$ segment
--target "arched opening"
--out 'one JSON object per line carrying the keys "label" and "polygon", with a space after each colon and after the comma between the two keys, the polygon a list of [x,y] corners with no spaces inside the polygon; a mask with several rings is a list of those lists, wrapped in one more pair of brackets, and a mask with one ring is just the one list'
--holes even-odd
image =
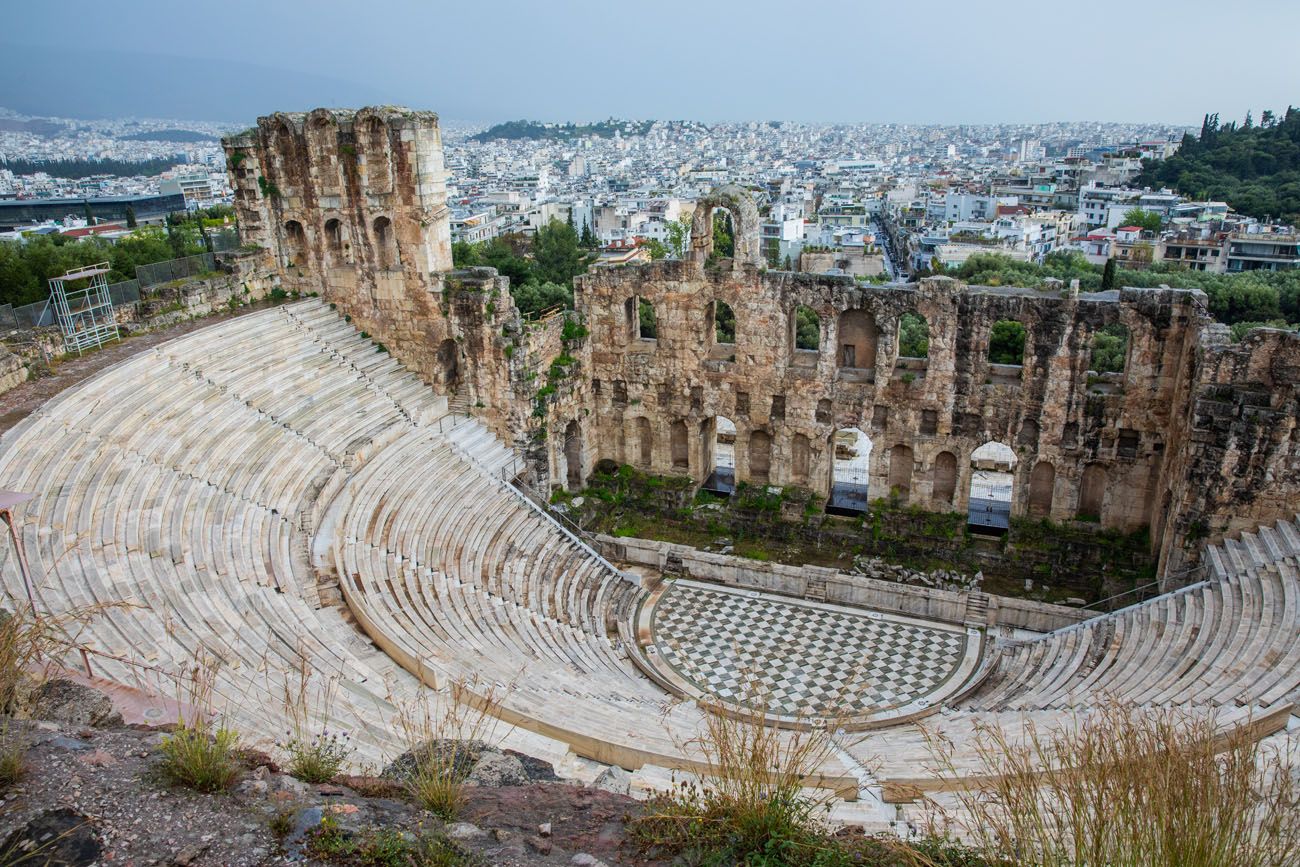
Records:
{"label": "arched opening", "polygon": [[936,457],[933,470],[932,489],[932,499],[938,503],[951,505],[954,499],[957,479],[957,459],[953,453],[945,451],[939,453]]}
{"label": "arched opening", "polygon": [[796,486],[806,487],[809,481],[811,458],[811,444],[809,439],[806,435],[795,433],[791,441],[791,482]]}
{"label": "arched opening", "polygon": [[653,304],[638,295],[632,295],[624,303],[624,320],[626,341],[630,342],[641,340],[657,340],[657,316]]}
{"label": "arched opening", "polygon": [[736,320],[734,312],[729,304],[720,300],[716,300],[711,303],[710,316],[713,327],[713,335],[715,343],[733,349],[736,342]]}
{"label": "arched opening", "polygon": [[574,420],[569,422],[565,430],[564,444],[565,470],[567,486],[570,491],[576,491],[582,488],[583,479],[581,430],[578,422]]}
{"label": "arched opening", "polygon": [[1003,535],[1009,527],[1015,467],[1017,460],[1013,450],[1007,445],[990,441],[975,449],[971,456],[972,475],[968,503],[968,523],[974,532],[995,535]]}
{"label": "arched opening", "polygon": [[1046,517],[1050,516],[1054,494],[1055,476],[1055,468],[1050,462],[1041,461],[1035,465],[1031,474],[1028,501],[1028,514],[1033,517]]}
{"label": "arched opening", "polygon": [[818,400],[817,406],[815,412],[815,421],[820,424],[831,424],[833,416],[833,404],[831,400],[827,398],[823,398]]}
{"label": "arched opening", "polygon": [[390,152],[387,128],[383,120],[377,117],[371,117],[364,122],[360,136],[365,163],[366,192],[372,194],[383,194],[391,192],[392,184],[390,165]]}
{"label": "arched opening", "polygon": [[701,426],[705,464],[709,471],[702,488],[711,492],[722,495],[730,495],[735,489],[735,459],[736,425],[727,417],[717,416],[711,422],[705,421]]}
{"label": "arched opening", "polygon": [[458,360],[459,350],[457,342],[449,337],[441,342],[436,354],[437,360],[441,370],[446,393],[454,392],[459,387],[459,367]]}
{"label": "arched opening", "polygon": [[748,463],[749,481],[754,484],[767,485],[770,480],[771,452],[771,435],[762,430],[755,430],[750,433],[748,449]]}
{"label": "arched opening", "polygon": [[1125,370],[1129,339],[1129,330],[1123,324],[1114,323],[1102,327],[1092,336],[1090,359],[1090,372],[1097,374],[1110,373],[1121,373]]}
{"label": "arched opening", "polygon": [[321,110],[321,113],[313,112],[307,125],[307,134],[310,145],[309,152],[313,160],[313,167],[322,195],[338,195],[340,190],[340,167],[338,161],[337,136],[338,131],[331,115]]}
{"label": "arched opening", "polygon": [[790,340],[793,347],[793,361],[795,365],[815,366],[819,357],[821,340],[821,319],[811,307],[799,305],[790,314]]}
{"label": "arched opening", "polygon": [[636,456],[637,463],[643,468],[648,468],[652,465],[653,457],[653,434],[651,424],[647,417],[638,417],[635,421],[635,435],[638,446]]}
{"label": "arched opening", "polygon": [[1106,468],[1097,462],[1086,465],[1081,478],[1076,516],[1077,520],[1096,523],[1101,523],[1102,517],[1107,476]]}
{"label": "arched opening", "polygon": [[328,219],[324,225],[327,257],[328,264],[332,267],[337,267],[345,264],[345,255],[342,222],[336,218]]}
{"label": "arched opening", "polygon": [[399,256],[394,232],[391,220],[385,216],[378,216],[373,223],[373,227],[376,263],[379,270],[396,270],[399,266]]}
{"label": "arched opening", "polygon": [[1018,445],[1033,447],[1038,441],[1040,430],[1038,423],[1032,419],[1024,419],[1017,440]]}
{"label": "arched opening", "polygon": [[867,434],[857,428],[845,428],[834,432],[829,443],[832,453],[830,497],[825,510],[832,513],[859,513],[867,511],[869,503],[868,494],[870,459],[872,443]]}
{"label": "arched opening", "polygon": [[676,469],[689,469],[689,449],[687,427],[685,421],[677,420],[670,425],[670,447],[672,466]]}
{"label": "arched opening", "polygon": [[873,371],[875,366],[878,334],[878,329],[874,318],[867,310],[851,309],[842,313],[839,320],[838,335],[838,365],[842,370],[863,372]]}
{"label": "arched opening", "polygon": [[896,445],[890,450],[889,459],[888,481],[891,497],[896,499],[905,504],[909,501],[914,461],[913,449],[905,445]]}
{"label": "arched opening", "polygon": [[277,170],[270,179],[277,186],[282,199],[300,195],[305,179],[303,173],[304,166],[300,156],[300,149],[298,139],[288,121],[282,118],[274,127],[272,134],[271,149],[275,157],[274,161]]}
{"label": "arched opening", "polygon": [[735,254],[735,225],[730,210],[722,207],[714,207],[711,218],[712,224],[712,240],[709,257],[710,261],[733,258]]}
{"label": "arched opening", "polygon": [[1020,322],[1013,320],[999,320],[993,324],[989,334],[988,360],[991,364],[1019,366],[1023,365],[1026,336],[1026,329]]}
{"label": "arched opening", "polygon": [[919,359],[928,358],[928,349],[929,341],[928,324],[925,318],[916,312],[906,312],[899,318],[898,341],[898,356],[902,358]]}
{"label": "arched opening", "polygon": [[301,223],[296,220],[290,220],[284,223],[284,250],[286,261],[286,266],[293,266],[302,267],[305,263],[305,257],[307,246],[305,231]]}

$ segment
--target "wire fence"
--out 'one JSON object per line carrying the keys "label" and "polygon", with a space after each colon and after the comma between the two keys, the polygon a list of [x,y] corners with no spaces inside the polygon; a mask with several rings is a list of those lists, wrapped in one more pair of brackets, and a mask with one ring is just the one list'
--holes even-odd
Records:
{"label": "wire fence", "polygon": [[185,279],[216,270],[215,257],[210,253],[196,255],[136,267],[136,277],[141,287],[148,287],[176,280]]}

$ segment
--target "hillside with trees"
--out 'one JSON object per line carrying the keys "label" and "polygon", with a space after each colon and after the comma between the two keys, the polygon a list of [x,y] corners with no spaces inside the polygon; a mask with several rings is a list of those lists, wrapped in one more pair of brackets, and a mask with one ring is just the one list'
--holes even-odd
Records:
{"label": "hillside with trees", "polygon": [[79,159],[38,161],[22,159],[11,159],[0,162],[0,167],[8,169],[18,176],[43,172],[53,177],[72,179],[77,179],[100,175],[108,175],[116,177],[149,177],[157,175],[186,161],[183,154],[167,158],[158,158],[141,161],[127,161],[112,159]]}
{"label": "hillside with trees", "polygon": [[1165,284],[1179,288],[1199,288],[1209,296],[1209,310],[1219,321],[1232,326],[1236,337],[1255,325],[1300,327],[1300,271],[1253,271],[1240,274],[1217,274],[1158,266],[1142,270],[1131,270],[1115,266],[1113,259],[1106,269],[1089,263],[1080,252],[1065,251],[1048,254],[1042,264],[1022,262],[1000,254],[980,254],[972,256],[961,266],[936,272],[959,279],[973,285],[1043,288],[1051,278],[1068,285],[1071,279],[1079,279],[1081,291],[1092,292],[1121,287],[1155,287]]}
{"label": "hillside with trees", "polygon": [[484,142],[496,139],[513,140],[547,140],[566,141],[586,137],[612,138],[616,132],[626,137],[646,135],[654,121],[629,121],[610,118],[593,124],[551,124],[526,120],[518,120],[497,124],[472,137],[474,141]]}
{"label": "hillside with trees", "polygon": [[1242,122],[1220,123],[1218,114],[1206,115],[1198,135],[1185,134],[1178,152],[1163,161],[1146,161],[1143,172],[1134,180],[1137,186],[1170,187],[1194,199],[1225,201],[1238,212],[1259,218],[1270,217],[1291,221],[1300,220],[1300,110],[1289,106],[1280,117],[1270,110],[1263,111],[1257,123],[1249,112]]}
{"label": "hillside with trees", "polygon": [[218,137],[212,134],[191,130],[168,128],[169,129],[149,130],[118,136],[119,140],[126,141],[158,141],[188,143],[217,141]]}

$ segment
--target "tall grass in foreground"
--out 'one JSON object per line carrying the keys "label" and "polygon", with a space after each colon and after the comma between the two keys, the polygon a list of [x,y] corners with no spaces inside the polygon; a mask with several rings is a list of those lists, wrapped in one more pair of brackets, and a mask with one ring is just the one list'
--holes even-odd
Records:
{"label": "tall grass in foreground", "polygon": [[826,820],[836,795],[829,790],[804,788],[806,779],[822,768],[836,752],[833,722],[824,725],[762,724],[766,703],[756,699],[745,703],[757,714],[752,720],[724,712],[724,707],[705,705],[704,731],[690,743],[697,748],[704,765],[699,782],[685,781],[648,799],[643,814],[629,821],[629,835],[642,854],[697,865],[753,865],[757,867],[838,867],[850,865],[878,865],[882,867],[934,867],[938,865],[985,865],[960,846],[933,839],[914,847],[896,839],[834,833]]}
{"label": "tall grass in foreground", "polygon": [[163,757],[160,769],[169,782],[202,792],[216,792],[226,790],[240,774],[239,756],[241,747],[238,733],[212,712],[211,708],[217,672],[215,664],[196,662],[187,674],[177,678],[177,699],[180,710],[176,728],[162,740],[160,748]]}
{"label": "tall grass in foreground", "polygon": [[503,697],[496,687],[479,688],[476,682],[457,680],[451,687],[451,700],[444,702],[442,708],[433,708],[426,695],[399,710],[398,723],[412,763],[406,781],[412,799],[441,819],[451,822],[458,817],[465,804],[464,785],[484,745],[491,745],[498,720],[496,715]]}
{"label": "tall grass in foreground", "polygon": [[931,738],[944,776],[955,789],[958,808],[940,816],[989,855],[1036,867],[1277,867],[1300,864],[1300,798],[1295,773],[1282,751],[1260,745],[1246,731],[1217,736],[1213,720],[1171,710],[1143,711],[1112,704],[1061,731],[1046,736],[1031,729],[1023,742],[1013,742],[1001,728],[989,724],[978,729],[973,743],[979,765],[972,773],[985,778],[978,789],[966,789],[954,766],[952,744]]}
{"label": "tall grass in foreground", "polygon": [[287,769],[292,776],[309,783],[327,783],[337,775],[355,750],[349,734],[336,728],[330,729],[331,712],[338,685],[337,677],[313,679],[311,667],[305,654],[300,654],[296,676],[286,676],[283,685],[283,708],[290,725],[285,740],[276,744],[287,754]]}

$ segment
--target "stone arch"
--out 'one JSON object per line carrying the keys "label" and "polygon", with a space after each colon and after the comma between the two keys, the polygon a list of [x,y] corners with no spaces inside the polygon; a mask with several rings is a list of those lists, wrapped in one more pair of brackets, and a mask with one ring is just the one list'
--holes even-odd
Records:
{"label": "stone arch", "polygon": [[567,487],[571,491],[579,491],[583,485],[583,448],[581,428],[577,420],[571,420],[565,428],[564,441],[565,474]]}
{"label": "stone arch", "polygon": [[891,497],[896,497],[903,503],[908,503],[910,496],[914,459],[913,450],[908,446],[900,444],[891,448],[889,456],[888,483]]}
{"label": "stone arch", "polygon": [[933,469],[932,490],[932,498],[937,502],[950,505],[954,502],[957,480],[957,458],[952,452],[943,451],[936,456]]}
{"label": "stone arch", "polygon": [[324,222],[325,250],[328,264],[332,267],[337,267],[346,264],[346,249],[347,245],[344,236],[343,223],[338,217],[331,217]]}
{"label": "stone arch", "polygon": [[304,163],[301,159],[301,151],[299,139],[292,122],[285,114],[277,113],[271,118],[270,149],[274,157],[273,163],[276,168],[275,177],[269,179],[277,184],[281,196],[286,198],[300,196],[306,180],[303,173]]}
{"label": "stone arch", "polygon": [[635,436],[637,451],[635,457],[637,464],[643,468],[651,468],[653,461],[653,450],[654,446],[652,424],[646,416],[639,416],[634,420]]}
{"label": "stone arch", "polygon": [[1089,371],[1096,374],[1109,373],[1121,373],[1126,369],[1128,348],[1130,344],[1130,332],[1126,326],[1117,322],[1102,327],[1093,334],[1090,344]]}
{"label": "stone arch", "polygon": [[827,507],[828,511],[864,512],[868,509],[869,499],[870,457],[873,444],[869,436],[858,427],[840,429],[833,432],[829,440],[831,483]]}
{"label": "stone arch", "polygon": [[700,430],[705,481],[703,487],[716,493],[729,494],[735,489],[736,476],[735,471],[735,449],[737,429],[733,421],[723,415],[701,422]]}
{"label": "stone arch", "polygon": [[972,452],[970,461],[972,469],[968,502],[968,525],[976,532],[999,534],[1005,533],[1009,527],[1014,484],[1014,470],[1017,460],[1014,450],[1004,443],[990,441],[981,445]]}
{"label": "stone arch", "polygon": [[657,314],[653,304],[640,295],[632,295],[625,300],[623,304],[625,341],[629,343],[638,340],[657,340]]}
{"label": "stone arch", "polygon": [[1107,470],[1102,464],[1093,462],[1087,465],[1081,477],[1076,515],[1079,520],[1098,522],[1102,521],[1105,492],[1107,481]]}
{"label": "stone arch", "polygon": [[453,338],[447,338],[440,343],[436,355],[437,361],[441,371],[444,388],[447,393],[455,392],[459,385],[459,346]]}
{"label": "stone arch", "polygon": [[1034,467],[1030,476],[1028,498],[1028,514],[1033,517],[1050,517],[1054,495],[1055,479],[1055,468],[1053,464],[1047,461],[1039,461]]}
{"label": "stone arch", "polygon": [[838,330],[838,367],[846,369],[873,370],[875,366],[879,329],[872,314],[864,309],[852,308],[840,314]]}
{"label": "stone arch", "polygon": [[924,316],[914,311],[909,311],[902,314],[899,319],[897,355],[901,358],[928,359],[929,335],[929,328],[928,323]]}
{"label": "stone arch", "polygon": [[294,219],[290,219],[283,224],[284,250],[286,265],[293,265],[300,268],[304,266],[308,248],[306,233],[302,223]]}
{"label": "stone arch", "polygon": [[706,317],[709,328],[707,330],[713,344],[733,348],[736,343],[737,322],[733,308],[727,302],[716,299],[709,304]]}
{"label": "stone arch", "polygon": [[375,218],[372,224],[376,267],[380,270],[396,270],[400,268],[400,257],[396,237],[391,219],[382,215]]}
{"label": "stone arch", "polygon": [[811,308],[804,305],[798,305],[790,312],[789,323],[789,339],[795,361],[814,364],[819,355],[822,341],[822,324],[820,316]]}
{"label": "stone arch", "polygon": [[745,190],[735,185],[728,185],[716,189],[696,202],[691,231],[691,257],[694,262],[704,263],[713,249],[713,212],[719,208],[725,208],[731,215],[733,224],[734,252],[732,269],[739,270],[747,264],[759,268],[763,263],[761,249],[758,212],[752,196]]}
{"label": "stone arch", "polygon": [[680,419],[673,422],[670,426],[670,449],[672,465],[675,469],[689,469],[689,448],[687,427],[685,421]]}
{"label": "stone arch", "polygon": [[1027,446],[1034,446],[1038,441],[1040,433],[1040,429],[1038,424],[1034,419],[1026,418],[1022,423],[1017,440],[1018,445]]}
{"label": "stone arch", "polygon": [[1015,319],[1002,319],[993,323],[990,329],[988,339],[988,363],[1002,365],[1023,366],[1027,333],[1024,325]]}
{"label": "stone arch", "polygon": [[833,402],[828,398],[823,398],[818,400],[815,412],[815,421],[820,424],[828,424],[832,423],[833,417]]}
{"label": "stone arch", "polygon": [[316,109],[309,113],[305,126],[311,164],[321,195],[336,196],[341,192],[338,138],[338,125],[332,113],[326,109]]}
{"label": "stone arch", "polygon": [[357,143],[357,150],[364,167],[364,190],[367,194],[378,195],[391,193],[393,184],[391,162],[391,149],[388,126],[383,117],[371,109],[363,109],[355,115],[353,128]]}
{"label": "stone arch", "polygon": [[809,482],[811,463],[811,443],[808,437],[797,432],[791,439],[791,481],[794,485],[806,487]]}
{"label": "stone arch", "polygon": [[764,430],[758,429],[750,433],[747,452],[749,479],[752,483],[765,485],[770,483],[771,454],[771,435]]}

